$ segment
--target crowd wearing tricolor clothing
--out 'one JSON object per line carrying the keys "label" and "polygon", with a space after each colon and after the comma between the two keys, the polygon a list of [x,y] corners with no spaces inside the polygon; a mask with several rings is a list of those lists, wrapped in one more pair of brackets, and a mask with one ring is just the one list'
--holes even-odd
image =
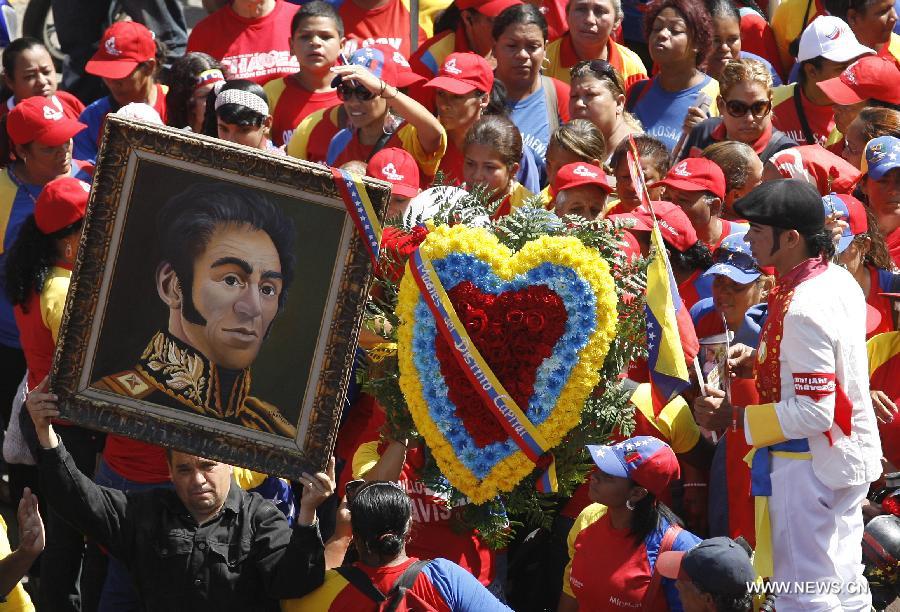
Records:
{"label": "crowd wearing tricolor clothing", "polygon": [[[2,51],[4,102],[0,108],[0,406],[8,503],[17,510],[16,526],[0,532],[0,610],[82,611],[153,610],[513,610],[860,611],[886,608],[899,592],[872,589],[864,573],[864,552],[898,563],[900,531],[878,530],[900,507],[878,495],[900,461],[900,106],[900,23],[892,0],[203,0],[207,14],[189,29],[178,1],[120,2],[128,18],[109,24],[92,3],[53,0],[62,51],[68,54],[60,78],[51,52],[37,39],[17,38]],[[659,404],[651,356],[629,362],[621,371],[635,430],[583,450],[592,470],[571,497],[555,498],[540,532],[514,533],[509,548],[494,549],[476,529],[460,529],[457,518],[472,508],[426,486],[424,440],[389,437],[384,407],[356,388],[346,401],[330,466],[293,482],[61,420],[48,382],[106,118],[110,113],[206,135],[223,144],[306,160],[389,183],[388,220],[380,246],[396,260],[379,264],[375,273],[398,284],[406,260],[426,237],[437,197],[484,197],[495,221],[523,207],[539,207],[567,222],[612,223],[625,229],[621,247],[628,260],[667,261],[690,386]],[[713,347],[728,344],[719,385],[707,384]],[[371,349],[381,337],[363,326],[359,350]],[[659,325],[648,305],[648,345]],[[765,584],[789,585],[780,593],[757,595]]]}

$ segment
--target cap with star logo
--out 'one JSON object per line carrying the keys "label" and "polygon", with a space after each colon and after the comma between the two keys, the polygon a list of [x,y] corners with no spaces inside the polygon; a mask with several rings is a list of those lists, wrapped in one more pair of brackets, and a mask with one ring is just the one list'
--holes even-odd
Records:
{"label": "cap with star logo", "polygon": [[629,479],[658,497],[667,490],[669,484],[680,476],[680,470],[677,458],[670,446],[661,440],[652,436],[636,436],[612,445],[590,445],[586,447],[597,467],[606,474],[616,477]]}
{"label": "cap with star logo", "polygon": [[869,141],[866,145],[860,168],[861,172],[868,175],[875,180],[879,180],[889,171],[900,166],[900,139],[892,136],[880,136]]}
{"label": "cap with star logo", "polygon": [[837,253],[842,253],[847,249],[855,237],[868,231],[868,222],[864,204],[851,195],[843,194],[830,194],[822,198],[824,208],[826,215],[839,212],[841,220],[847,223],[843,230],[836,249]]}
{"label": "cap with star logo", "polygon": [[715,275],[725,276],[739,284],[747,284],[756,280],[761,274],[758,264],[752,255],[749,246],[745,240],[746,232],[742,232],[729,235],[724,239],[716,250],[713,258],[714,264],[702,274],[703,278]]}

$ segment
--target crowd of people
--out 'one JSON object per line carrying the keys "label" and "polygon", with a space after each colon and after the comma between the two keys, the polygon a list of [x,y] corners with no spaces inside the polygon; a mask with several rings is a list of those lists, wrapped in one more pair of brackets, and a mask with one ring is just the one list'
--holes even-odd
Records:
{"label": "crowd of people", "polygon": [[[900,508],[869,497],[900,464],[897,357],[900,349],[900,39],[894,0],[342,0],[203,0],[209,14],[188,33],[176,0],[122,3],[133,19],[111,23],[97,42],[75,1],[53,2],[67,59],[61,89],[51,54],[37,39],[17,38],[2,52],[4,102],[0,108],[0,413],[6,429],[2,448],[12,504],[18,504],[18,548],[0,539],[0,610],[506,610],[750,610],[757,577],[789,586],[773,600],[778,612],[869,610],[873,600],[862,567],[864,524]],[[61,420],[47,382],[78,247],[105,118],[110,112],[198,133],[229,143],[349,170],[391,183],[388,219],[404,218],[414,198],[435,183],[487,195],[496,220],[525,205],[625,227],[627,256],[653,257],[651,233],[658,222],[677,291],[701,344],[732,343],[719,386],[698,380],[658,410],[647,360],[635,360],[621,373],[634,413],[634,434],[583,450],[595,467],[571,498],[557,500],[551,529],[536,543],[517,533],[509,549],[492,549],[476,530],[458,528],[465,505],[452,507],[423,480],[424,444],[383,436],[384,410],[366,393],[352,392],[342,418],[333,460],[326,471],[287,481]],[[383,241],[409,244],[403,229],[388,227]],[[359,345],[365,350],[380,337],[364,328]],[[646,186],[628,162],[633,148]]]}

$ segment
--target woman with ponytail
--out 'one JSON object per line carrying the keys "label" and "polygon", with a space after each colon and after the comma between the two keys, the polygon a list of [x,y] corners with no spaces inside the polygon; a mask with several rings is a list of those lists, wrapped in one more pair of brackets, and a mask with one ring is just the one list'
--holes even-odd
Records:
{"label": "woman with ponytail", "polygon": [[406,555],[406,546],[410,532],[413,510],[410,498],[400,485],[389,481],[364,482],[359,480],[348,483],[346,488],[353,542],[359,561],[326,572],[323,585],[301,599],[282,601],[281,612],[352,610],[366,612],[386,609],[449,610],[456,612],[484,612],[509,611],[508,607],[501,603],[470,574],[457,565],[445,559],[421,560]]}

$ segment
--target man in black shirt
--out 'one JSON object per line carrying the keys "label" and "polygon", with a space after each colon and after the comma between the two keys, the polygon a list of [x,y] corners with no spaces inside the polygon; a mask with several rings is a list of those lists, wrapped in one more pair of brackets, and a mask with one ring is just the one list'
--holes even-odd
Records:
{"label": "man in black shirt", "polygon": [[328,473],[304,474],[298,482],[304,487],[295,527],[289,527],[283,514],[269,501],[238,488],[229,465],[175,451],[169,452],[168,459],[174,490],[160,489],[127,493],[97,485],[79,471],[52,428],[51,419],[57,416],[56,396],[46,393],[46,380],[28,396],[27,404],[42,449],[39,459],[40,478],[45,497],[61,516],[128,566],[144,610],[235,611],[278,610],[278,599],[301,597],[322,583],[324,576],[324,552],[315,511],[334,491],[334,461],[329,462]]}

